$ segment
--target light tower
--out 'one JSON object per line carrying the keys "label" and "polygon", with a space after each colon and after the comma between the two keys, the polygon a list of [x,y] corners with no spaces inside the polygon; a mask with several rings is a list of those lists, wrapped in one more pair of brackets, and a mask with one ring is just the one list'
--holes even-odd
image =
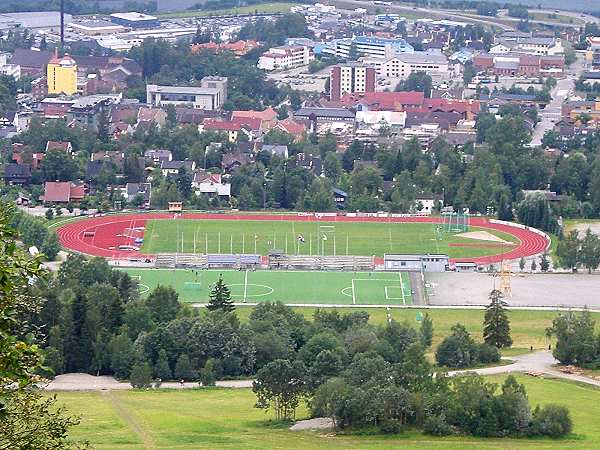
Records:
{"label": "light tower", "polygon": [[502,261],[500,276],[500,290],[505,297],[512,297],[511,276],[511,272],[510,265],[507,261]]}

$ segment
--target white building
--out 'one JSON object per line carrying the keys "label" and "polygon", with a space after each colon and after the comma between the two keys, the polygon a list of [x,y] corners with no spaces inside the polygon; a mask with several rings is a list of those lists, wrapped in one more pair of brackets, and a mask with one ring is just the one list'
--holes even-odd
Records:
{"label": "white building", "polygon": [[450,67],[449,61],[445,55],[439,52],[415,52],[413,53],[403,53],[387,59],[375,58],[366,58],[362,60],[367,64],[372,65],[376,69],[378,76],[385,78],[393,78],[406,79],[412,72],[425,72],[433,78],[448,80],[452,78],[454,74]]}
{"label": "white building", "polygon": [[11,76],[17,81],[20,79],[21,73],[21,69],[20,65],[16,64],[9,64],[8,62],[10,55],[6,53],[0,53],[0,74]]}
{"label": "white building", "polygon": [[287,46],[274,47],[270,49],[259,58],[257,66],[261,69],[270,71],[275,70],[283,70],[297,67],[306,66],[314,59],[314,55],[311,49],[307,46],[291,45],[285,45]]}
{"label": "white building", "polygon": [[190,106],[194,108],[209,110],[219,110],[227,100],[227,77],[206,77],[201,80],[201,84],[199,87],[193,86],[171,86],[147,85],[147,103],[154,106],[164,106],[169,104],[178,105]]}
{"label": "white building", "polygon": [[337,57],[347,59],[355,52],[359,56],[385,58],[389,58],[402,53],[413,53],[415,49],[402,38],[394,39],[381,38],[366,36],[357,36],[351,39],[339,39],[332,41],[329,46],[323,49],[323,53],[335,55]]}
{"label": "white building", "polygon": [[231,193],[231,184],[229,183],[223,182],[221,174],[213,174],[201,171],[194,174],[193,180],[191,184],[193,189],[197,195],[216,195],[220,197],[230,197]]}

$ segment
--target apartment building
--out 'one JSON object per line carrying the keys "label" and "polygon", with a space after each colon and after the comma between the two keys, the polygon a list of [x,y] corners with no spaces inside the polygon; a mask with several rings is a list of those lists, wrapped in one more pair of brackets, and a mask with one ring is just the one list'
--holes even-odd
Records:
{"label": "apartment building", "polygon": [[343,95],[347,93],[356,93],[375,92],[376,71],[375,68],[361,63],[347,63],[338,65],[332,67],[330,74],[330,99],[334,101],[340,100]]}
{"label": "apartment building", "polygon": [[269,71],[278,70],[283,70],[297,67],[306,66],[314,59],[314,55],[311,49],[307,46],[293,45],[286,45],[278,47],[273,47],[271,48],[259,58],[257,66],[261,69]]}
{"label": "apartment building", "polygon": [[364,63],[374,67],[378,76],[385,78],[397,78],[404,79],[414,72],[425,72],[433,78],[447,80],[451,78],[453,74],[448,61],[447,57],[440,52],[416,52],[412,53],[402,53],[386,59],[378,58],[363,58]]}
{"label": "apartment building", "polygon": [[170,104],[177,105],[190,106],[194,108],[209,110],[220,110],[227,99],[227,78],[214,76],[202,78],[200,86],[163,86],[147,84],[147,103],[153,106],[161,107]]}
{"label": "apartment building", "polygon": [[360,56],[386,58],[390,58],[398,54],[405,53],[414,53],[414,48],[403,39],[400,38],[396,39],[382,38],[367,36],[356,36],[351,39],[341,39],[333,40],[328,46],[323,49],[323,53],[330,54],[343,59],[347,59],[354,53]]}

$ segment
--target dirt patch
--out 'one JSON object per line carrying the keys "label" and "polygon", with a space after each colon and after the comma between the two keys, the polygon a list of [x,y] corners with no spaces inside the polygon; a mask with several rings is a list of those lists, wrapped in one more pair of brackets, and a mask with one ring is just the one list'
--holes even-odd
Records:
{"label": "dirt patch", "polygon": [[316,430],[322,430],[335,428],[334,427],[332,419],[328,418],[315,418],[306,420],[298,421],[292,426],[290,428],[291,431]]}
{"label": "dirt patch", "polygon": [[464,238],[471,239],[487,241],[500,243],[505,244],[513,244],[498,237],[486,231],[471,231],[473,232],[468,232],[457,234],[456,236]]}
{"label": "dirt patch", "polygon": [[600,222],[591,222],[589,223],[581,223],[577,224],[571,228],[570,226],[570,229],[574,229],[578,231],[579,231],[580,236],[585,234],[587,231],[587,229],[589,229],[595,234],[599,236],[600,236]]}

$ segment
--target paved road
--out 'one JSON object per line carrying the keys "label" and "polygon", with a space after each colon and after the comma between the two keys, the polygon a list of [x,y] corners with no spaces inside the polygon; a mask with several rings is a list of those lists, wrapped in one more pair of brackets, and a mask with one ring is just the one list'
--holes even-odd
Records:
{"label": "paved road", "polygon": [[555,123],[561,119],[561,107],[564,101],[573,93],[575,86],[575,82],[584,70],[584,63],[582,55],[577,54],[577,59],[567,71],[566,77],[557,81],[557,86],[551,91],[552,100],[540,113],[540,122],[536,125],[530,145],[532,147],[540,147],[542,139],[545,133],[553,128]]}
{"label": "paved road", "polygon": [[595,379],[579,375],[563,373],[554,367],[558,362],[552,355],[551,351],[538,351],[518,356],[502,358],[514,361],[513,364],[506,365],[473,370],[468,370],[454,371],[447,373],[452,376],[475,372],[480,375],[493,375],[520,372],[518,373],[524,373],[528,372],[541,373],[555,377],[588,384],[600,387],[600,381]]}

